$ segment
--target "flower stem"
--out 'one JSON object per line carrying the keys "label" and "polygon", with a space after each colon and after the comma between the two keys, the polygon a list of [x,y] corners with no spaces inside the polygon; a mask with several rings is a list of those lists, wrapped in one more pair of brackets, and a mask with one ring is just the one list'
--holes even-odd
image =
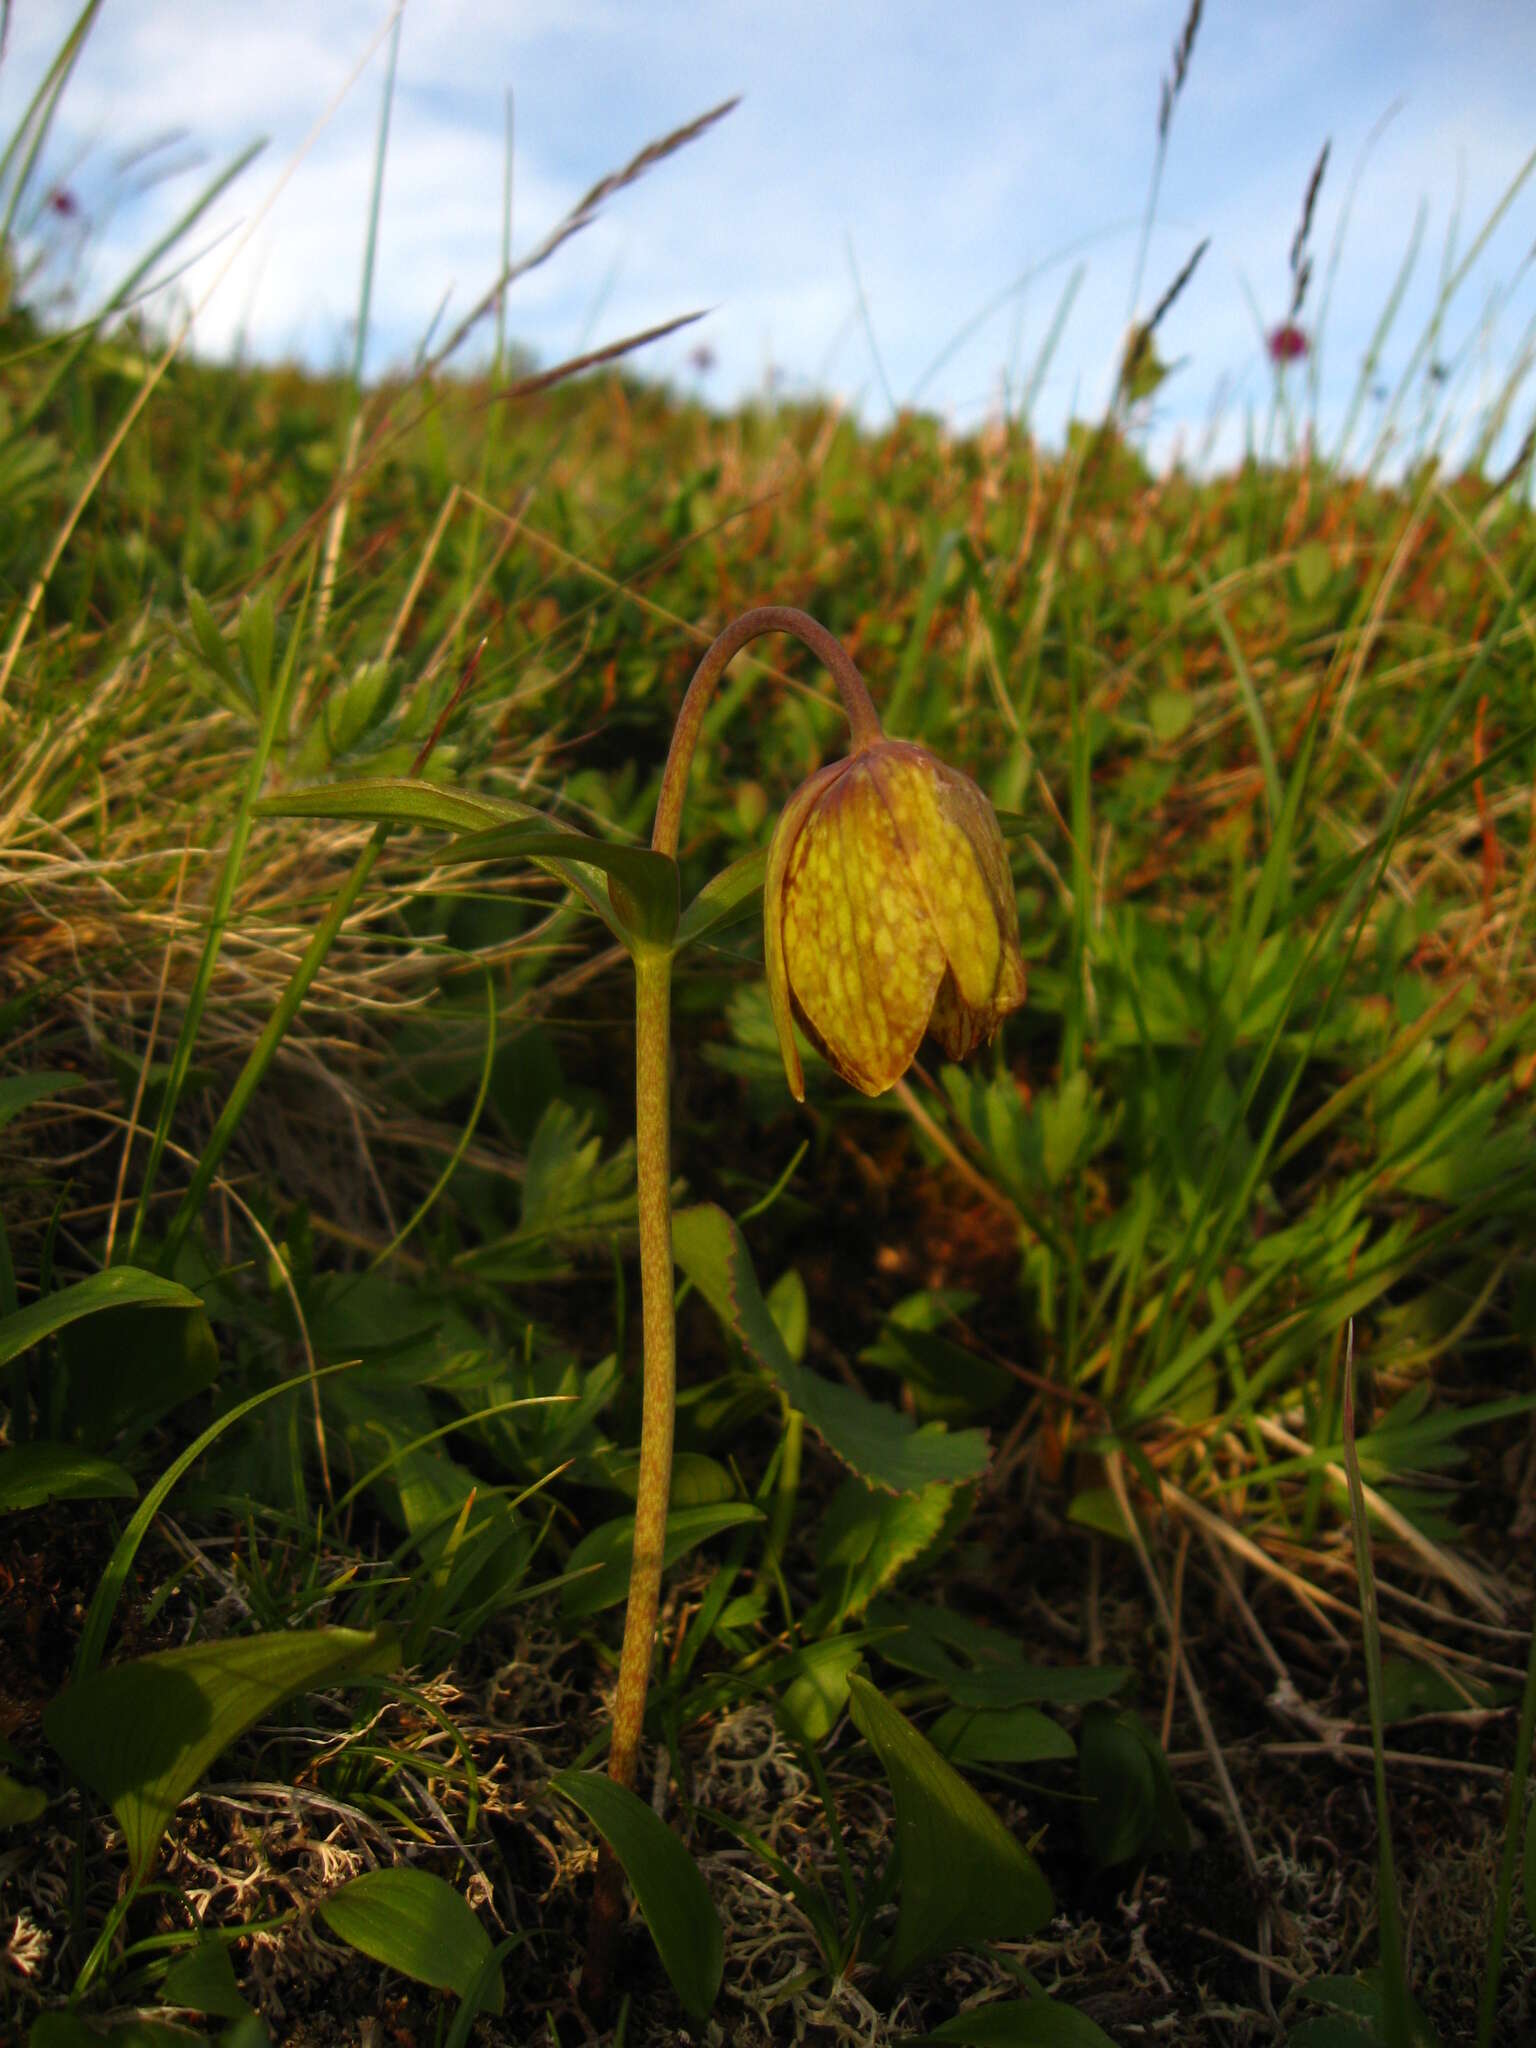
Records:
{"label": "flower stem", "polygon": [[877,743],[884,737],[880,719],[856,665],[835,637],[808,614],[790,606],[763,606],[744,612],[718,635],[699,662],[679,712],[663,776],[652,839],[653,850],[676,854],[689,769],[709,699],[733,656],[752,640],[771,632],[785,632],[802,641],[824,663],[836,683],[849,722],[854,753]]}
{"label": "flower stem", "polygon": [[[671,950],[646,946],[636,950],[636,1140],[643,1355],[642,1420],[633,1556],[618,1679],[613,1704],[608,1774],[618,1784],[632,1789],[643,1726],[663,1564],[675,1413],[675,1328],[670,1196],[669,1065]],[[689,770],[710,697],[733,656],[750,641],[770,632],[786,632],[810,647],[832,674],[849,720],[854,752],[882,739],[880,719],[858,670],[835,637],[810,616],[792,607],[766,606],[745,612],[719,634],[698,664],[678,715],[662,780],[652,840],[653,849],[675,857]],[[600,1850],[581,1996],[589,2011],[602,2008],[612,1984],[623,1886],[618,1862],[606,1845]]]}
{"label": "flower stem", "polygon": [[[642,1418],[633,1554],[618,1679],[613,1704],[608,1773],[616,1783],[632,1789],[644,1717],[663,1563],[675,1414],[675,1319],[670,1199],[669,1058],[671,952],[653,947],[636,953],[636,1151],[643,1349]],[[621,1872],[611,1849],[601,1849],[590,1919],[583,1993],[590,2010],[603,2005],[610,1984],[622,1899]]]}

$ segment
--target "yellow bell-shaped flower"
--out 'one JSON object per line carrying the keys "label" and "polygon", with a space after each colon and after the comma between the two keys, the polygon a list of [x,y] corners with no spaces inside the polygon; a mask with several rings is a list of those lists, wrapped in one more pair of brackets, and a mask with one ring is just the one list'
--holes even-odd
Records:
{"label": "yellow bell-shaped flower", "polygon": [[765,963],[774,1018],[791,1093],[803,1101],[803,1074],[791,1024],[795,1019],[842,1078],[868,1095],[883,1093],[907,1071],[926,1030],[957,1060],[991,1038],[1001,1018],[1023,1003],[1025,988],[1014,890],[1000,828],[990,804],[976,784],[919,745],[883,739],[813,774],[790,800],[772,836],[765,880]]}

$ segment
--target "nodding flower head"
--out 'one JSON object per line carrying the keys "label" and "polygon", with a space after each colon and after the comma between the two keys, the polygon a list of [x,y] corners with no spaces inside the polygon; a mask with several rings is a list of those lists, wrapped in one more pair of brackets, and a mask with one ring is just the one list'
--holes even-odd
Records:
{"label": "nodding flower head", "polygon": [[772,836],[765,885],[765,956],[770,999],[789,1086],[797,1101],[804,1098],[803,1073],[791,1023],[797,1021],[840,1077],[868,1095],[882,1094],[906,1072],[927,1029],[956,1060],[992,1037],[1001,1018],[1022,1004],[1025,991],[1015,896],[1002,835],[993,809],[977,785],[919,745],[883,739],[815,773],[791,798]]}

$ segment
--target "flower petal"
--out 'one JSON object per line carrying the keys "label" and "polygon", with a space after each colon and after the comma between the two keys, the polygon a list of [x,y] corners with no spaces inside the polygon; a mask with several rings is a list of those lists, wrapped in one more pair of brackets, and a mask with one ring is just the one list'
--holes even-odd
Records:
{"label": "flower petal", "polygon": [[893,742],[871,756],[872,770],[904,848],[909,873],[921,894],[951,970],[960,1001],[973,1009],[990,1008],[998,983],[1003,951],[1003,935],[992,877],[984,872],[972,835],[977,823],[973,804],[959,785],[964,784],[977,805],[985,806],[986,800],[969,780],[944,767],[925,749]]}
{"label": "flower petal", "polygon": [[820,794],[791,846],[782,890],[784,963],[789,988],[829,1061],[844,1079],[867,1094],[879,1094],[894,1084],[910,1063],[924,1034],[945,966],[945,954],[913,875],[895,819],[871,772],[872,751],[852,757],[844,776]]}
{"label": "flower petal", "polygon": [[842,758],[810,776],[791,797],[777,823],[769,846],[764,885],[764,939],[765,971],[772,1013],[790,1093],[797,1102],[804,1099],[803,1069],[795,1040],[790,991],[785,964],[783,893],[786,873],[805,819],[827,789],[850,767],[850,761]]}

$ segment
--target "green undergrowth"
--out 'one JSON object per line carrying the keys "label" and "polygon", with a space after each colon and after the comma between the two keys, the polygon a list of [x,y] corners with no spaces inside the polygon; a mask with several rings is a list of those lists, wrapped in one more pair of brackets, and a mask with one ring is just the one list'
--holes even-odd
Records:
{"label": "green undergrowth", "polygon": [[[615,369],[538,388],[502,333],[492,376],[441,368],[383,385],[173,359],[134,314],[61,333],[28,310],[24,220],[0,249],[0,1625],[0,2024],[35,2043],[314,2040],[355,2012],[441,2042],[581,2039],[573,1986],[592,1842],[615,1847],[645,1919],[612,2037],[1007,2041],[1125,2041],[1218,2003],[1241,2040],[1471,2039],[1517,2040],[1529,2018],[1536,1827],[1506,1784],[1529,1642],[1536,1209],[1536,530],[1518,489],[1425,462],[1390,487],[1305,459],[1204,479],[1146,468],[1134,408],[1048,452],[1014,419],[965,439],[914,413],[875,433],[811,405],[717,415]],[[735,612],[770,601],[811,611],[854,653],[889,725],[974,774],[1004,817],[1017,882],[1028,1000],[965,1068],[928,1049],[895,1094],[867,1103],[807,1054],[807,1103],[789,1102],[761,976],[759,855],[785,798],[842,744],[825,679],[780,642],[739,657],[707,722],[685,811],[674,1037],[681,1385],[662,1635],[640,1800],[598,1776],[632,1534],[639,1407],[631,1032],[622,950],[672,720],[697,653]],[[1411,1784],[1416,1744],[1483,1802],[1472,1837],[1418,1792],[1398,1873],[1336,1843],[1333,1894],[1306,1814],[1369,1763],[1372,1725]],[[1431,1902],[1466,1858],[1453,1939],[1428,1907],[1404,1959],[1391,1886]],[[1359,1652],[1366,1530],[1382,1592],[1367,1722]]]}

